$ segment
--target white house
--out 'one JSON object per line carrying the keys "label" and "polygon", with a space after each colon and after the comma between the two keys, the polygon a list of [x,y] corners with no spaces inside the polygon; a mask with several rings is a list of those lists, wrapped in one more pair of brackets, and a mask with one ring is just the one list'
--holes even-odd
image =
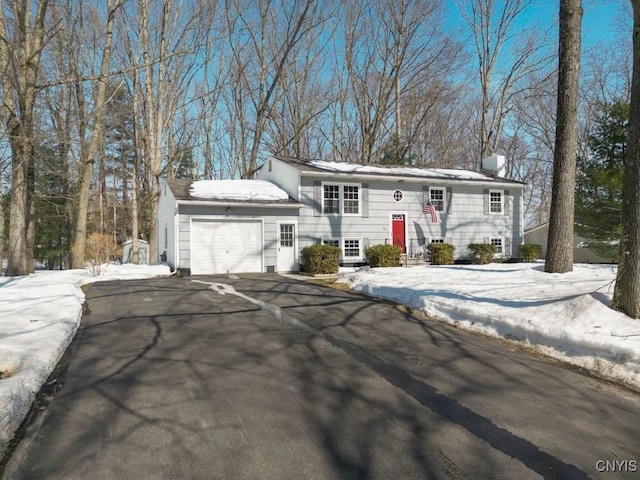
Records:
{"label": "white house", "polygon": [[[367,246],[387,243],[399,245],[408,256],[421,257],[427,244],[434,242],[446,242],[455,245],[457,258],[466,257],[469,243],[490,243],[497,246],[501,255],[511,257],[517,254],[517,246],[523,243],[523,191],[525,184],[504,178],[504,157],[494,156],[483,163],[483,172],[448,169],[431,169],[273,157],[267,160],[256,176],[258,182],[244,180],[195,182],[175,180],[165,180],[158,214],[159,252],[166,252],[167,262],[173,267],[195,274],[284,271],[298,270],[300,249],[315,243],[333,244],[342,248],[342,264],[356,264],[364,261],[364,250]],[[247,188],[253,193],[233,194],[234,190]],[[435,213],[425,213],[425,206],[434,209]]]}

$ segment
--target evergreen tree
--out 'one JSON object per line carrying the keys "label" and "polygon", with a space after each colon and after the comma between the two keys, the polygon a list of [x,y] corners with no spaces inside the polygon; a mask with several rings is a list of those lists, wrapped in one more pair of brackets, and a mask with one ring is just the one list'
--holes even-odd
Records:
{"label": "evergreen tree", "polygon": [[172,160],[170,163],[172,171],[171,177],[178,179],[198,180],[200,178],[199,167],[196,162],[193,155],[193,146],[188,146],[179,147]]}
{"label": "evergreen tree", "polygon": [[61,167],[57,149],[51,146],[39,145],[36,149],[35,168],[35,209],[38,214],[35,224],[35,241],[34,250],[35,258],[41,266],[50,270],[66,266],[66,259],[70,250],[70,220],[67,216],[67,197],[65,173],[65,169]]}
{"label": "evergreen tree", "polygon": [[410,147],[407,142],[403,142],[397,134],[394,134],[383,150],[383,155],[378,163],[385,165],[399,165],[408,166],[414,164],[414,158],[410,150]]}
{"label": "evergreen tree", "polygon": [[621,216],[623,176],[627,150],[626,133],[629,115],[629,104],[621,100],[611,103],[602,105],[600,113],[595,120],[589,139],[589,157],[578,159],[578,171],[576,181],[576,232],[587,240],[588,246],[607,258],[617,258],[619,241],[621,233]]}

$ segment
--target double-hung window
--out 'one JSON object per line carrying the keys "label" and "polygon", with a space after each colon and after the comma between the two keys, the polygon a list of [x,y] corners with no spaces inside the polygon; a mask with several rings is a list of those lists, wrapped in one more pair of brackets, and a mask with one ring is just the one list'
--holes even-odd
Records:
{"label": "double-hung window", "polygon": [[322,238],[322,245],[329,245],[339,247],[342,252],[342,261],[347,262],[352,262],[359,261],[363,258],[362,251],[362,238],[345,238],[341,239],[335,238]]}
{"label": "double-hung window", "polygon": [[323,209],[324,213],[336,214],[340,212],[340,185],[335,185],[325,184],[323,190]]}
{"label": "double-hung window", "polygon": [[490,190],[489,193],[489,208],[490,213],[495,214],[499,214],[503,213],[503,191]]}
{"label": "double-hung window", "polygon": [[445,188],[430,188],[429,193],[429,198],[432,205],[436,211],[440,212],[444,212],[445,202]]}
{"label": "double-hung window", "polygon": [[360,185],[346,184],[323,184],[323,213],[328,214],[337,214],[357,216],[361,214],[361,198]]}
{"label": "double-hung window", "polygon": [[361,240],[352,238],[345,238],[343,242],[344,242],[343,251],[343,256],[345,261],[359,259],[361,258]]}

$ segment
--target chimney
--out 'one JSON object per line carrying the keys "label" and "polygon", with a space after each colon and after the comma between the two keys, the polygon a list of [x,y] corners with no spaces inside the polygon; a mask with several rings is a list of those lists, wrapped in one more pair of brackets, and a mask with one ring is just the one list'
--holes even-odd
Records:
{"label": "chimney", "polygon": [[481,165],[481,172],[488,175],[503,178],[505,178],[506,174],[506,163],[504,155],[500,155],[494,154],[482,160]]}

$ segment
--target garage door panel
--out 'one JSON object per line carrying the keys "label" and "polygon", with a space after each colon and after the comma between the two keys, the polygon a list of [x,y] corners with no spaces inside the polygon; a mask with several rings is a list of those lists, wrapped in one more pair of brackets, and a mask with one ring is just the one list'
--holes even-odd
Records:
{"label": "garage door panel", "polygon": [[248,273],[262,272],[262,251],[263,247],[262,234],[262,223],[258,221],[218,220],[206,220],[194,219],[191,223],[191,273],[195,275],[201,274]]}

